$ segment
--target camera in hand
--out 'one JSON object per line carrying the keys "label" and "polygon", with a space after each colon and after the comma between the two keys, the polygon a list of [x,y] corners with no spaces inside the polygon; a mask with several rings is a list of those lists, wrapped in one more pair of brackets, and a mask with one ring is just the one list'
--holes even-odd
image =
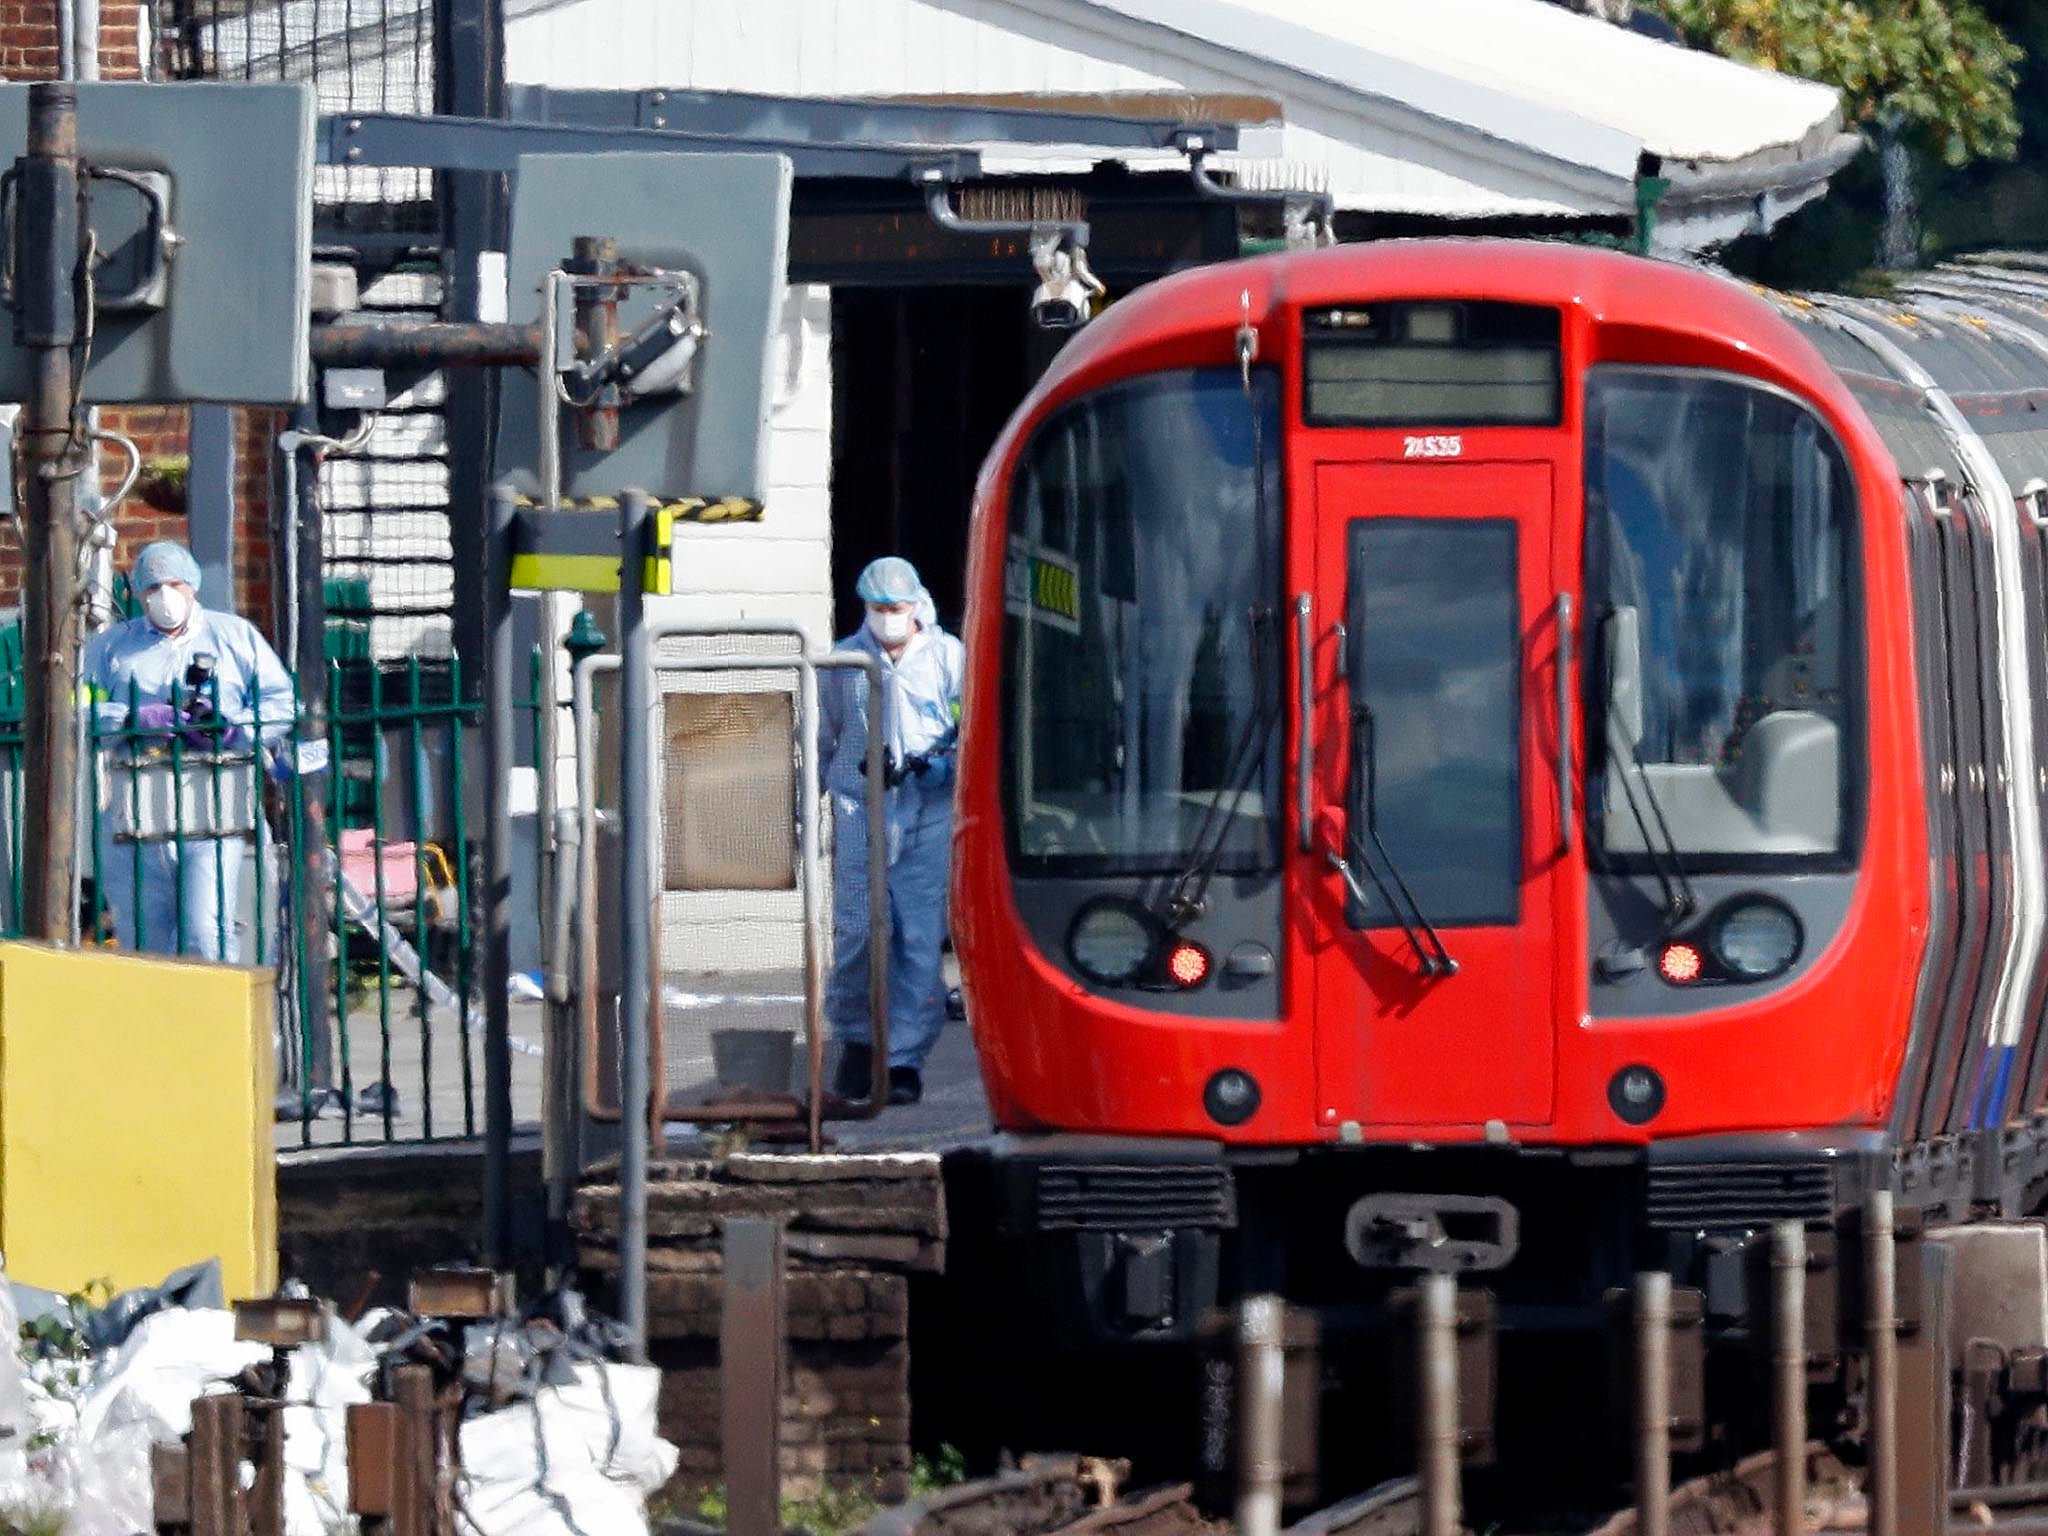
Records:
{"label": "camera in hand", "polygon": [[212,719],[215,713],[215,696],[216,658],[210,653],[201,652],[194,655],[185,672],[184,679],[187,695],[181,714],[186,722],[202,722]]}

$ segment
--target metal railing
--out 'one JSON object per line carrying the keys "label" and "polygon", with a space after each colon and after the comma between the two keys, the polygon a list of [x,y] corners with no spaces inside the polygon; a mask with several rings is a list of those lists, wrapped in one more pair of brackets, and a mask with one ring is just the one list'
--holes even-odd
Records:
{"label": "metal railing", "polygon": [[[786,750],[794,759],[794,794],[787,847],[801,932],[800,994],[793,1014],[762,1031],[714,1027],[732,1021],[711,999],[689,999],[714,1021],[693,1027],[658,1007],[652,1012],[653,1120],[682,1122],[805,1123],[814,1147],[824,1117],[873,1116],[885,1104],[888,1008],[887,944],[871,945],[867,973],[874,1070],[862,1096],[846,1102],[825,1093],[825,984],[836,936],[827,929],[832,877],[823,846],[820,807],[824,766],[819,757],[820,676],[866,675],[864,726],[871,741],[884,735],[879,668],[864,652],[813,652],[801,627],[760,622],[734,627],[652,620],[649,633],[655,642],[696,642],[718,648],[698,655],[666,650],[652,662],[655,675],[682,689],[719,687],[721,680],[786,693],[793,707]],[[573,890],[563,892],[568,921],[557,919],[549,963],[551,995],[577,1002],[581,1111],[596,1122],[616,1122],[623,1111],[614,1063],[621,1043],[604,1025],[628,979],[600,959],[603,900],[598,877],[607,835],[641,837],[661,846],[655,829],[618,826],[621,810],[605,793],[597,768],[615,745],[598,741],[598,680],[617,675],[622,661],[615,653],[585,656],[573,669],[571,699],[578,780],[573,835],[564,840],[574,860]],[[882,776],[867,780],[865,857],[869,932],[888,932],[886,841]],[[771,1053],[762,1068],[720,1068],[717,1037],[784,1036],[793,1040],[796,1071]],[[667,782],[673,770],[664,741],[660,778]],[[735,995],[729,1003],[771,1001]]]}
{"label": "metal railing", "polygon": [[[223,710],[216,682],[188,688],[168,725],[143,696],[95,699],[81,712],[79,896],[74,923],[81,942],[117,949],[253,964],[275,969],[279,1079],[280,1144],[446,1140],[479,1136],[483,1012],[479,926],[483,799],[507,790],[482,783],[482,704],[466,696],[460,659],[429,663],[415,657],[397,669],[331,664],[322,683],[326,717],[314,735],[295,701],[287,719],[264,719],[260,708]],[[18,677],[0,673],[0,936],[21,933],[23,742]],[[535,648],[518,709],[538,757],[545,660]],[[513,1040],[527,1061],[542,1052],[537,1025]],[[324,968],[330,983],[314,996],[312,974]],[[537,1082],[523,1118],[539,1118]],[[309,849],[309,828],[324,824],[325,836]],[[307,965],[317,944],[329,963]]]}

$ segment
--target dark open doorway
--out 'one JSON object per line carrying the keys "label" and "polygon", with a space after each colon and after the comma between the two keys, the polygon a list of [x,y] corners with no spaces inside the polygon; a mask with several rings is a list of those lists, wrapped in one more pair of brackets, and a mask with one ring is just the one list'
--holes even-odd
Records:
{"label": "dark open doorway", "polygon": [[915,289],[836,289],[833,296],[832,570],[837,634],[851,633],[863,618],[853,587],[859,572],[874,557],[894,553],[910,559],[921,572],[946,628],[958,632],[961,624],[968,522],[975,478],[987,450],[1034,378],[1032,328],[1021,286],[958,286]]}

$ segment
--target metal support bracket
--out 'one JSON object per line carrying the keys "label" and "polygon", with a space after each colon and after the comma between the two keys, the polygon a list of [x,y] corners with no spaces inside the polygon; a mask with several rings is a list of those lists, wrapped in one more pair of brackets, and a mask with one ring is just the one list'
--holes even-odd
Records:
{"label": "metal support bracket", "polygon": [[1190,175],[1197,194],[1205,200],[1235,206],[1271,209],[1279,213],[1287,230],[1289,245],[1335,245],[1335,199],[1331,193],[1303,190],[1247,188],[1222,184],[1208,169],[1207,160],[1217,147],[1213,137],[1192,128],[1175,134],[1176,147],[1188,156]]}

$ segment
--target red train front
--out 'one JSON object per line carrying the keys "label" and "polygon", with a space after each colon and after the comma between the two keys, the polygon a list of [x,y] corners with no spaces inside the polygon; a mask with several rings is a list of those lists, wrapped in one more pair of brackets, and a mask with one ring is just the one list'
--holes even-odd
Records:
{"label": "red train front", "polygon": [[[1971,870],[1930,854],[1930,781],[1955,759],[1922,749],[1912,619],[1930,600],[1907,568],[1916,500],[1832,329],[1825,358],[1795,309],[1708,274],[1577,247],[1428,241],[1288,254],[1188,272],[1133,294],[1081,331],[1016,415],[984,468],[975,519],[953,920],[998,1138],[968,1176],[998,1209],[998,1272],[1015,1287],[1016,1326],[1071,1340],[1188,1338],[1219,1301],[1267,1288],[1369,1330],[1386,1290],[1423,1267],[1483,1273],[1507,1326],[1574,1330],[1645,1256],[1673,1263],[1735,1319],[1748,1303],[1717,1257],[1780,1215],[1824,1221],[1970,1121],[1921,1125],[1915,988],[1926,994],[1931,904]],[[1960,1023],[1951,1080],[1987,1079],[2004,1035],[1988,1015]],[[1968,1170],[1919,1202],[1969,1209]],[[2013,920],[1977,949],[2010,962]],[[1894,379],[1902,418],[1923,409]]]}

